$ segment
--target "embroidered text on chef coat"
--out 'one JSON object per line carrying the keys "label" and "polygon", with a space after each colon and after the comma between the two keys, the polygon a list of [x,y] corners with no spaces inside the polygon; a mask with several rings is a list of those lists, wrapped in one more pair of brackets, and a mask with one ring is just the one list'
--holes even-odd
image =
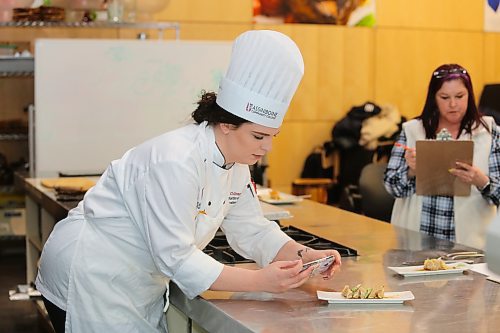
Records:
{"label": "embroidered text on chef coat", "polygon": [[228,199],[229,204],[236,204],[240,196],[241,196],[241,192],[230,191]]}

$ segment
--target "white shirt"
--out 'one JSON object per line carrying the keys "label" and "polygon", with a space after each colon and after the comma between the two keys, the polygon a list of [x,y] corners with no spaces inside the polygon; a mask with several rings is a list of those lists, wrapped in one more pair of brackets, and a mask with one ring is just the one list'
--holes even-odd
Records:
{"label": "white shirt", "polygon": [[204,123],[200,125],[189,125],[150,140],[130,150],[119,160],[113,161],[94,188],[88,191],[82,203],[72,210],[66,219],[57,224],[44,247],[36,283],[37,287],[46,298],[67,312],[66,332],[133,332],[156,332],[165,330],[162,309],[165,286],[171,278],[188,297],[192,298],[208,289],[222,272],[223,265],[202,252],[220,226],[225,233],[231,246],[240,254],[256,261],[261,267],[271,262],[279,250],[290,238],[282,232],[277,224],[264,218],[257,198],[251,184],[248,166],[236,164],[227,170],[218,166],[224,164],[224,158],[215,143],[213,129]]}

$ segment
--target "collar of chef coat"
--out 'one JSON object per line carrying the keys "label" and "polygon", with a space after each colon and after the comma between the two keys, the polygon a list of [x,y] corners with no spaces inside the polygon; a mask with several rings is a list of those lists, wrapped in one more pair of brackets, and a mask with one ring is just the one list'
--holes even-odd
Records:
{"label": "collar of chef coat", "polygon": [[217,166],[225,170],[228,170],[232,168],[232,166],[236,163],[232,163],[226,164],[225,159],[215,140],[215,135],[213,127],[207,125],[207,136],[209,140],[213,153],[212,160],[213,158],[213,163]]}

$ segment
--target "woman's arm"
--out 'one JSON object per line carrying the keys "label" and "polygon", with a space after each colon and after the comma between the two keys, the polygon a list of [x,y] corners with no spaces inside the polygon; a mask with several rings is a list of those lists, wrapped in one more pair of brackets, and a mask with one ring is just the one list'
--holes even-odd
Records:
{"label": "woman's arm", "polygon": [[480,169],[473,165],[457,162],[457,168],[452,169],[450,172],[462,181],[462,182],[476,186],[486,200],[491,204],[498,206],[500,202],[500,130],[497,126],[492,129],[492,143],[488,162],[489,168],[489,175],[485,175]]}
{"label": "woman's arm", "polygon": [[407,143],[406,136],[403,130],[392,150],[390,159],[388,163],[384,178],[384,183],[385,187],[390,194],[397,198],[408,197],[414,194],[416,190],[416,183],[414,173],[410,167],[412,164],[416,164],[416,157],[413,150],[406,148]]}
{"label": "woman's arm", "polygon": [[307,281],[313,268],[311,267],[304,271],[300,272],[302,268],[302,260],[295,260],[293,261],[281,261],[272,263],[264,268],[257,270],[253,270],[237,267],[225,265],[220,275],[211,286],[209,290],[240,291],[242,292],[247,291],[282,292],[290,289],[298,287]]}
{"label": "woman's arm", "polygon": [[262,269],[256,270],[250,270],[238,267],[229,266],[225,265],[222,272],[209,289],[214,290],[237,291],[252,291],[283,292],[289,289],[295,288],[305,283],[310,276],[315,267],[312,266],[301,272],[303,263],[332,255],[336,258],[332,265],[326,272],[322,274],[325,279],[331,278],[336,270],[341,266],[341,257],[337,250],[314,250],[298,243],[292,240],[288,242],[280,249],[272,263]]}
{"label": "woman's arm", "polygon": [[500,126],[495,126],[492,131],[492,145],[491,152],[489,158],[489,185],[481,192],[483,196],[491,203],[497,206],[500,206]]}
{"label": "woman's arm", "polygon": [[455,176],[463,182],[467,184],[471,184],[481,190],[486,189],[486,187],[489,183],[489,177],[484,174],[480,169],[473,165],[468,165],[470,164],[460,162],[456,162],[456,168],[450,169],[449,172]]}

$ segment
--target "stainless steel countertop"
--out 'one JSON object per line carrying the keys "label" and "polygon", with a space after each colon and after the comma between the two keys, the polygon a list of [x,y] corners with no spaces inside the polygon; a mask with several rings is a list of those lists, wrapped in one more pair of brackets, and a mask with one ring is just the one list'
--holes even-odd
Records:
{"label": "stainless steel countertop", "polygon": [[[422,332],[428,333],[439,332],[498,332],[500,328],[500,284],[486,280],[485,276],[470,271],[463,274],[409,278],[401,278],[386,267],[399,265],[405,261],[421,260],[453,251],[472,250],[467,247],[436,239],[332,207],[306,200],[296,205],[284,206],[295,217],[281,222],[296,226],[320,236],[356,249],[361,256],[354,258],[343,258],[342,270],[331,281],[325,281],[318,277],[313,278],[300,288],[282,294],[256,293],[206,292],[191,301],[172,283],[170,295],[171,303],[202,327],[210,332],[268,332],[334,332],[338,333],[351,332],[389,333]],[[345,284],[354,285],[359,283],[369,286],[385,285],[385,291],[397,291],[412,290],[416,300],[394,305],[330,305],[324,301],[317,300],[316,290],[340,291]],[[53,213],[62,214],[75,203],[62,205],[55,202],[53,193],[39,185],[39,179],[26,180],[27,194]],[[256,264],[241,264],[254,269]]]}
{"label": "stainless steel countertop", "polygon": [[[331,281],[325,281],[317,276],[301,287],[282,294],[257,293],[206,292],[200,297],[189,301],[176,286],[172,286],[170,302],[209,332],[385,332],[497,332],[500,328],[500,285],[485,279],[483,275],[470,271],[463,274],[405,278],[394,274],[387,266],[398,266],[405,261],[419,260],[453,251],[472,250],[470,248],[395,227],[389,224],[307,200],[300,204],[286,207],[295,217],[286,222],[321,236],[357,249],[360,254],[358,258],[343,258],[342,270]],[[385,285],[385,291],[399,291],[412,290],[416,300],[394,305],[334,305],[317,299],[315,290],[340,291],[345,284],[354,285],[360,283],[369,286]],[[243,264],[253,269],[255,264]]]}

